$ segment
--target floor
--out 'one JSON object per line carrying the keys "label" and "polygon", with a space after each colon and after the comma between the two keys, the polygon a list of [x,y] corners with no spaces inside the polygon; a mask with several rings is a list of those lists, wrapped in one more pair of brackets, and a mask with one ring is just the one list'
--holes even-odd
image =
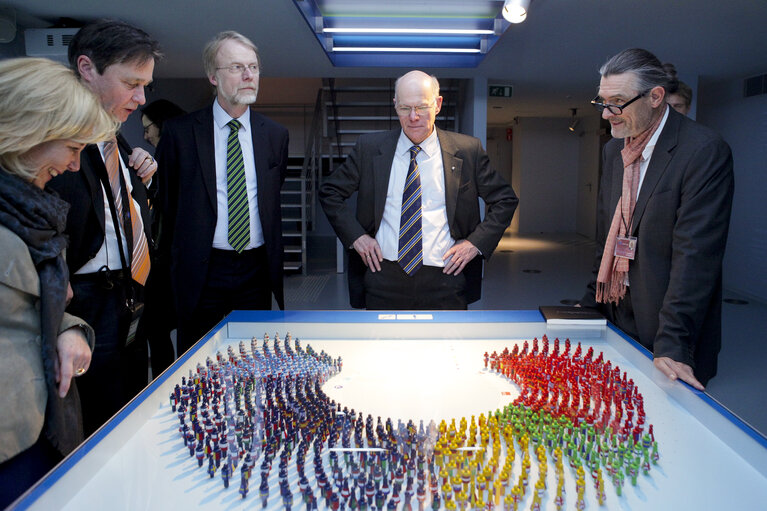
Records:
{"label": "floor", "polygon": [[[587,238],[572,234],[548,235],[508,235],[503,238],[485,269],[482,300],[470,305],[470,309],[500,310],[509,309],[535,309],[540,305],[555,305],[561,303],[574,303],[581,297],[593,263],[595,244]],[[718,375],[708,384],[707,393],[763,435],[767,437],[767,409],[764,396],[767,392],[767,371],[763,368],[767,357],[767,344],[762,337],[761,322],[767,315],[767,305],[726,291],[723,307],[723,347],[720,354]],[[329,245],[322,250],[309,251],[325,255],[310,257],[307,276],[291,275],[285,278],[286,308],[293,310],[337,310],[349,308],[345,274],[335,273],[335,255]]]}

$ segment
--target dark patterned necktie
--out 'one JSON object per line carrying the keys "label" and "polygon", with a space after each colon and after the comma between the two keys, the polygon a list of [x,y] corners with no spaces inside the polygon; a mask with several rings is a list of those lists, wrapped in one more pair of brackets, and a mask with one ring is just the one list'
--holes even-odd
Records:
{"label": "dark patterned necktie", "polygon": [[250,218],[244,165],[242,152],[238,137],[238,131],[241,126],[239,121],[233,119],[227,123],[231,130],[227,141],[227,186],[228,208],[228,241],[234,250],[241,253],[250,241]]}
{"label": "dark patterned necktie", "polygon": [[413,274],[423,266],[422,240],[422,215],[421,184],[416,156],[421,150],[420,146],[414,146],[410,148],[411,156],[402,200],[401,217],[398,248],[398,263],[409,276]]}

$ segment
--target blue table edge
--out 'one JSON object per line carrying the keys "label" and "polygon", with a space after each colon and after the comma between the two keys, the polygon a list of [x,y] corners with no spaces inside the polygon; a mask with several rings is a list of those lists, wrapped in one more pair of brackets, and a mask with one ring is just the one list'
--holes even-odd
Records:
{"label": "blue table edge", "polygon": [[[161,374],[112,418],[23,495],[8,509],[19,510],[27,509],[73,467],[108,434],[129,415],[151,394],[169,378],[174,368],[192,358],[207,341],[229,322],[284,323],[367,323],[378,322],[393,323],[402,322],[402,319],[381,319],[379,315],[421,315],[419,319],[407,319],[407,323],[427,323],[436,321],[442,323],[517,323],[526,322],[531,323],[546,322],[538,309],[525,310],[480,310],[458,311],[348,311],[328,310],[296,311],[233,311]],[[767,449],[767,438],[734,414],[714,398],[684,383],[680,382],[705,402],[763,447]],[[651,360],[653,355],[642,345],[624,333],[609,321],[606,325]]]}

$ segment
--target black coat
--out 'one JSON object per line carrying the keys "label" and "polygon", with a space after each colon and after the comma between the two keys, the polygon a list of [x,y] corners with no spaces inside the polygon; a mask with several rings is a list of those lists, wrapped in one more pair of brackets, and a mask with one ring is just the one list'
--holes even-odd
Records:
{"label": "black coat", "polygon": [[[630,294],[639,342],[659,357],[668,357],[693,367],[696,378],[704,384],[716,374],[717,358],[721,345],[722,262],[726,245],[734,186],[731,150],[721,137],[709,129],[670,109],[666,123],[654,149],[636,204],[631,235],[637,237],[636,257],[629,265]],[[582,301],[582,305],[595,306],[595,282],[607,233],[622,190],[623,166],[620,151],[623,147],[623,139],[614,139],[606,144],[603,154],[603,172],[598,199],[597,228],[598,249],[594,269],[594,277]],[[599,304],[600,309],[615,323],[610,306]]]}
{"label": "black coat", "polygon": [[[189,317],[198,303],[206,278],[217,218],[216,175],[214,147],[213,111],[212,106],[168,121],[164,125],[156,155],[159,166],[161,207],[163,212],[163,233],[160,243],[162,251],[169,251],[171,263],[171,278],[179,317]],[[271,290],[280,307],[284,308],[283,287],[283,252],[280,190],[286,176],[288,153],[288,132],[284,127],[251,110],[251,127],[257,180],[258,210],[263,231],[271,281]]]}

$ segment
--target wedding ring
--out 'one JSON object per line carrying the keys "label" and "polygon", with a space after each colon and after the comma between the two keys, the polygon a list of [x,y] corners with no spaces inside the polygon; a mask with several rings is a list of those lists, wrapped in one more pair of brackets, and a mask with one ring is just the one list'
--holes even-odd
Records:
{"label": "wedding ring", "polygon": [[77,368],[75,372],[75,376],[79,376],[83,375],[86,371],[84,368]]}

